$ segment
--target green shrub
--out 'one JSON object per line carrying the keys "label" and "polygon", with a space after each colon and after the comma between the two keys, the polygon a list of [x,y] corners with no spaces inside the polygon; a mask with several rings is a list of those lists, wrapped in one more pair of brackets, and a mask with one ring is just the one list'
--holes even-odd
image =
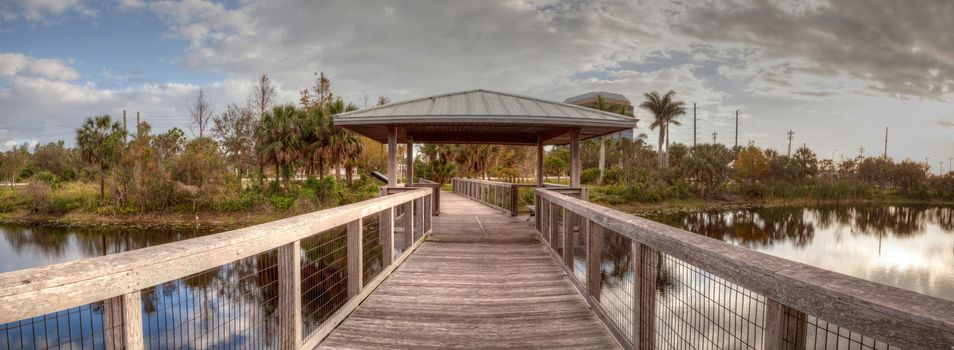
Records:
{"label": "green shrub", "polygon": [[277,194],[272,194],[269,199],[272,206],[277,209],[283,211],[289,209],[293,203],[294,199],[290,197]]}
{"label": "green shrub", "polygon": [[581,183],[586,184],[595,184],[598,179],[599,175],[599,168],[588,168],[581,171],[580,175],[580,179]]}

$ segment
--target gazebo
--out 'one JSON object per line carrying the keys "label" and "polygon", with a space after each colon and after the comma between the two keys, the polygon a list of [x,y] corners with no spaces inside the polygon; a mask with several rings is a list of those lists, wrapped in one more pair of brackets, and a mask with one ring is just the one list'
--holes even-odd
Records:
{"label": "gazebo", "polygon": [[398,142],[407,144],[407,163],[408,179],[413,178],[413,143],[450,144],[496,144],[537,146],[537,164],[536,179],[537,186],[543,187],[543,146],[548,145],[569,145],[571,157],[570,172],[571,187],[580,187],[580,166],[579,141],[637,127],[637,119],[631,117],[584,107],[507,93],[477,89],[408,100],[334,115],[334,124],[349,129],[379,142],[388,144],[388,187],[397,186],[396,162]]}

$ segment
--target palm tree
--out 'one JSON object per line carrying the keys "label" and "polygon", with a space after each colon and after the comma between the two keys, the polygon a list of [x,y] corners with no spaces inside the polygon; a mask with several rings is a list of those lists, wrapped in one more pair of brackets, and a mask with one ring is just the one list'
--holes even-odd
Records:
{"label": "palm tree", "polygon": [[304,151],[307,162],[307,173],[309,176],[317,174],[320,178],[324,176],[324,169],[325,161],[328,157],[327,153],[328,131],[330,128],[330,122],[323,109],[317,108],[309,108],[304,111],[304,117],[300,118],[303,135]]}
{"label": "palm tree", "polygon": [[652,112],[655,118],[650,125],[651,130],[659,129],[659,137],[658,150],[660,166],[665,167],[668,163],[668,159],[666,154],[663,149],[663,144],[668,142],[668,128],[670,124],[680,125],[676,118],[681,115],[685,115],[685,102],[674,100],[675,92],[671,90],[661,97],[656,91],[644,94],[646,100],[640,104],[640,107]]}
{"label": "palm tree", "polygon": [[[333,125],[333,120],[327,117],[326,142],[326,149],[335,168],[335,175],[336,179],[340,179],[340,166],[348,160],[357,158],[363,150],[360,139],[356,134],[348,130]],[[358,108],[352,104],[346,104],[339,98],[326,104],[325,108],[327,115],[334,115],[340,113],[356,110]]]}
{"label": "palm tree", "polygon": [[104,188],[106,172],[111,166],[121,146],[125,133],[118,122],[113,122],[109,115],[99,115],[101,116],[90,117],[86,119],[82,127],[76,131],[77,145],[81,153],[82,157],[86,162],[97,166],[100,178],[100,200],[104,200],[105,196]]}
{"label": "palm tree", "polygon": [[276,179],[281,173],[285,190],[289,190],[289,181],[293,163],[300,158],[303,152],[303,143],[300,111],[294,106],[289,104],[274,107],[271,114],[262,119],[258,130],[259,146],[260,144],[259,154],[263,163],[271,163],[275,165]]}

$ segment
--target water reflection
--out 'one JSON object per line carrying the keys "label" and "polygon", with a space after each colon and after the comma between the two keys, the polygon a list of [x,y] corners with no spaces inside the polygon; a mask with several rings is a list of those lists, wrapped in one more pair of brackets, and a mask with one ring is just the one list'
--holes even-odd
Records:
{"label": "water reflection", "polygon": [[[187,277],[147,288],[142,291],[145,346],[150,349],[209,348],[240,348],[269,349],[284,348],[278,341],[278,265],[277,252],[272,250]],[[210,234],[213,230],[191,229],[65,228],[13,225],[0,225],[0,248],[4,271],[20,269],[141,248]],[[339,227],[302,240],[302,313],[306,334],[316,328],[347,301],[347,238],[345,227]],[[80,348],[87,349],[105,349],[110,333],[107,329],[104,302],[98,302],[72,310],[0,325],[0,349]],[[365,271],[373,275],[382,269],[381,246],[378,237],[377,213],[364,219],[365,255]]]}
{"label": "water reflection", "polygon": [[859,206],[773,207],[699,212],[652,218],[664,223],[755,250],[865,279],[943,298],[954,300],[954,207],[924,206],[888,206],[865,205]]}

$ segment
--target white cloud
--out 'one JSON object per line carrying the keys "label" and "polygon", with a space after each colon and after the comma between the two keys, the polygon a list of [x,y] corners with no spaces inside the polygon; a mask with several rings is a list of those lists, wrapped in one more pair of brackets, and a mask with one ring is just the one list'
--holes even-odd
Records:
{"label": "white cloud", "polygon": [[55,21],[54,18],[68,14],[76,14],[82,17],[95,17],[97,12],[84,4],[79,0],[10,0],[0,5],[0,19],[7,21],[22,19],[30,22],[47,24]]}
{"label": "white cloud", "polygon": [[21,76],[40,77],[47,79],[67,81],[79,78],[79,73],[69,65],[71,63],[56,59],[50,59],[36,58],[17,53],[0,53],[0,78],[8,78]]}

